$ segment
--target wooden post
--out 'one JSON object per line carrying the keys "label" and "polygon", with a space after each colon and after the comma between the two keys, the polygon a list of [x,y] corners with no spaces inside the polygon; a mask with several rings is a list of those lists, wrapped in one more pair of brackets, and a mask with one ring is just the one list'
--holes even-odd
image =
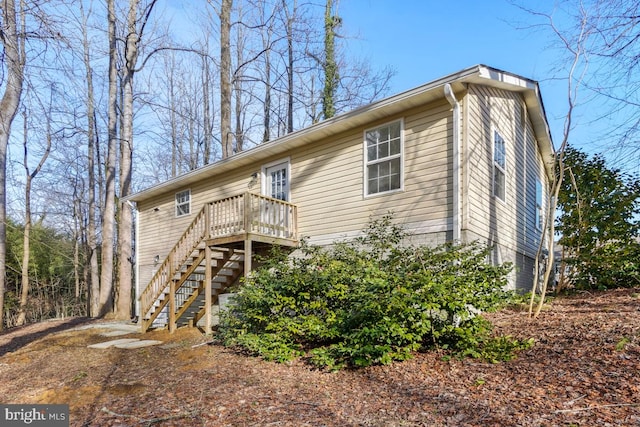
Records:
{"label": "wooden post", "polygon": [[245,238],[244,247],[245,251],[244,258],[244,276],[247,278],[251,270],[252,247],[252,243],[250,234],[252,230],[251,217],[252,212],[251,211],[252,204],[251,203],[251,194],[248,192],[244,192],[244,210],[243,214],[244,220],[244,226]]}
{"label": "wooden post", "polygon": [[[212,302],[212,267],[211,263],[212,259],[212,252],[208,243],[205,243],[205,277],[204,281],[205,295],[205,334],[208,335],[212,334],[211,310]],[[212,210],[212,204],[208,203],[205,206],[205,234],[204,232],[205,241],[213,237],[211,220]]]}
{"label": "wooden post", "polygon": [[211,307],[212,305],[212,264],[211,266],[212,252],[210,246],[207,244],[205,247],[205,281],[204,285],[205,289],[205,335],[211,335],[212,333]]}
{"label": "wooden post", "polygon": [[173,277],[170,281],[169,307],[169,332],[174,333],[176,329],[176,317],[175,319],[176,305],[175,301],[176,283]]}
{"label": "wooden post", "polygon": [[252,231],[251,228],[252,227],[251,222],[251,196],[249,192],[244,192],[243,221],[243,226],[244,232],[248,234]]}
{"label": "wooden post", "polygon": [[251,271],[252,255],[252,242],[251,238],[247,236],[244,246],[245,246],[244,263],[244,276],[246,279],[249,275]]}

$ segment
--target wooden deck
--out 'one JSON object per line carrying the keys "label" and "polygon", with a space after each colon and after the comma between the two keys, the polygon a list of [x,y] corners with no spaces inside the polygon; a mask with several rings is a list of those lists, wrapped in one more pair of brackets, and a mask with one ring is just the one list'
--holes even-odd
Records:
{"label": "wooden deck", "polygon": [[[175,329],[176,315],[185,312],[185,307],[176,302],[176,294],[185,291],[181,288],[198,266],[203,267],[205,274],[203,283],[213,284],[216,271],[221,271],[223,266],[218,265],[214,253],[216,248],[236,249],[243,252],[243,268],[245,276],[251,271],[253,248],[273,245],[286,246],[296,246],[298,242],[297,219],[297,206],[287,202],[247,192],[241,194],[207,203],[202,208],[180,238],[140,296],[142,330],[148,329],[163,307],[169,305],[169,330]],[[206,315],[206,332],[211,332],[210,315],[211,304],[213,300],[212,286],[204,286],[196,292],[204,291],[206,313],[200,313],[199,317]],[[184,301],[195,300],[189,295]]]}

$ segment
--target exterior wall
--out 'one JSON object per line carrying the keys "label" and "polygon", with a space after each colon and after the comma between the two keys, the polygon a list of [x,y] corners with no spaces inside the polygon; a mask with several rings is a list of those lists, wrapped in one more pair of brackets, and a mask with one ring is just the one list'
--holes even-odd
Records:
{"label": "exterior wall", "polygon": [[[292,202],[299,206],[299,226],[302,235],[311,237],[311,241],[317,243],[328,243],[342,236],[349,236],[360,231],[371,216],[377,217],[393,210],[396,221],[417,232],[445,232],[450,228],[451,202],[451,116],[449,104],[444,100],[435,104],[359,128],[332,140],[292,154],[292,179],[291,186]],[[404,128],[404,190],[371,196],[364,196],[364,130],[390,122],[403,118]]]}
{"label": "exterior wall", "polygon": [[[260,193],[263,166],[284,160],[290,161],[290,201],[298,206],[298,229],[301,237],[309,237],[312,243],[328,244],[338,239],[358,235],[370,217],[379,217],[390,211],[394,212],[394,219],[411,233],[411,243],[439,244],[452,239],[453,193],[453,118],[450,103],[443,99],[353,129],[280,155],[265,158],[261,162],[237,168],[232,172],[210,176],[194,185],[176,190],[191,189],[191,215],[175,218],[175,191],[138,203],[138,284],[143,288],[199,210],[207,202],[249,191]],[[461,130],[461,220],[463,241],[479,240],[496,246],[493,259],[497,262],[511,261],[516,267],[511,283],[512,287],[527,289],[532,285],[533,259],[541,234],[535,227],[536,177],[546,182],[542,161],[522,97],[519,93],[470,84],[466,92],[457,94],[462,107]],[[395,121],[403,120],[403,185],[401,190],[370,196],[364,194],[365,157],[364,134],[366,130]],[[506,201],[502,202],[493,196],[493,132],[495,128],[506,142]]]}
{"label": "exterior wall", "polygon": [[[138,203],[138,235],[137,248],[138,278],[139,286],[144,288],[154,274],[156,267],[160,265],[205,203],[241,193],[248,190],[259,192],[260,188],[259,180],[250,186],[252,172],[260,172],[260,164],[254,168],[237,170],[232,174],[217,177],[215,182],[201,182],[196,185],[182,188],[174,192],[168,193],[158,198]],[[191,189],[191,214],[176,218],[175,209],[175,193],[187,189]],[[155,262],[156,255],[159,261]]]}
{"label": "exterior wall", "polygon": [[[451,227],[452,203],[452,153],[451,136],[452,116],[448,102],[443,100],[351,130],[326,140],[291,151],[285,156],[274,156],[252,166],[239,168],[232,174],[212,177],[191,187],[191,215],[175,218],[175,192],[138,204],[139,219],[138,262],[139,286],[144,287],[154,272],[156,255],[161,263],[202,206],[207,202],[248,191],[260,192],[260,174],[262,166],[285,159],[290,160],[290,201],[298,206],[298,227],[300,236],[309,237],[313,243],[327,244],[339,238],[357,235],[371,217],[379,217],[393,210],[395,220],[414,234],[412,242],[444,242]],[[364,195],[364,131],[396,120],[402,120],[404,128],[403,153],[403,190],[370,196]],[[252,173],[258,173],[258,180],[251,180]]]}
{"label": "exterior wall", "polygon": [[[546,178],[542,161],[522,97],[516,92],[503,91],[483,86],[471,85],[468,92],[466,117],[468,125],[465,137],[466,144],[463,154],[467,168],[464,172],[465,196],[463,210],[465,218],[466,239],[483,241],[496,246],[494,257],[495,262],[512,262],[517,269],[511,285],[517,288],[530,288],[533,274],[532,262],[542,233],[536,229],[536,177],[545,184]],[[498,131],[505,141],[506,146],[505,191],[505,202],[493,195],[493,130]]]}

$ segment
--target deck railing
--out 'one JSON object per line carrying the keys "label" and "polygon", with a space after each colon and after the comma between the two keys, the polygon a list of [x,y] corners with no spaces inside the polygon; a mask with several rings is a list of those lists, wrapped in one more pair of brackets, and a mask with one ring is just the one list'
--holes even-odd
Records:
{"label": "deck railing", "polygon": [[153,310],[154,303],[167,288],[185,263],[204,240],[212,240],[236,236],[241,240],[251,234],[293,240],[297,240],[297,206],[288,202],[256,194],[246,192],[244,193],[207,203],[199,212],[173,248],[140,296],[141,308],[141,315],[143,319],[150,315]]}
{"label": "deck railing", "polygon": [[289,239],[297,239],[297,206],[288,202],[248,192],[243,194],[221,199],[210,203],[210,214],[211,232],[209,239],[245,233],[259,234],[274,237]]}

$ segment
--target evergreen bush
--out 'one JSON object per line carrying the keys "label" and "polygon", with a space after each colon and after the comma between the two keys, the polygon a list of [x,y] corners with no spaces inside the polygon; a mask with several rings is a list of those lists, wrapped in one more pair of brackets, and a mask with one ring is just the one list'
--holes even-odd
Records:
{"label": "evergreen bush", "polygon": [[[222,316],[218,334],[223,343],[270,360],[285,361],[305,355],[311,364],[332,369],[384,364],[409,358],[412,352],[436,347],[485,358],[480,348],[490,342],[489,333],[490,325],[475,314],[496,308],[507,299],[507,293],[503,291],[511,266],[507,264],[495,266],[487,262],[489,249],[476,243],[463,245],[446,244],[434,248],[402,244],[407,236],[400,227],[393,225],[391,215],[369,222],[361,238],[336,243],[328,247],[319,247],[301,243],[300,256],[290,257],[276,251],[265,259],[262,267],[251,274],[240,288],[231,307]],[[503,344],[494,347],[505,353]]]}

